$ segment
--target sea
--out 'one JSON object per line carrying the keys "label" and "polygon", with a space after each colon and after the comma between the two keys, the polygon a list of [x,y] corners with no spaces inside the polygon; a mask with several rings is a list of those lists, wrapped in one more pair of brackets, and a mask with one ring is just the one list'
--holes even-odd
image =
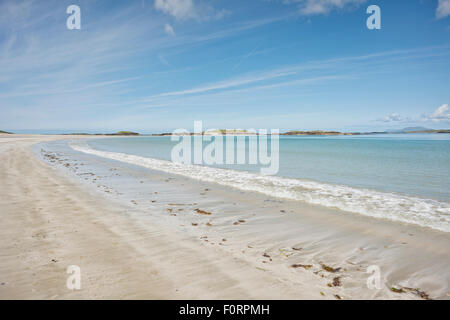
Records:
{"label": "sea", "polygon": [[[232,154],[235,160],[228,164],[219,163],[181,163],[173,161],[173,150],[178,150],[183,139],[189,139],[192,157],[195,152],[194,147],[196,137],[179,137],[179,141],[174,141],[170,136],[148,136],[89,139],[69,142],[70,147],[76,151],[127,163],[207,182],[215,183],[242,190],[262,193],[270,196],[338,209],[356,214],[405,223],[409,223],[445,232],[450,232],[450,134],[380,134],[376,135],[344,136],[278,136],[277,150],[269,137],[267,141],[258,141],[258,147],[267,142],[267,158],[276,163],[277,170],[271,174],[263,174],[261,168],[270,166],[265,162],[250,163],[252,149],[250,140],[256,137],[235,137]],[[223,142],[223,149],[219,151],[220,144],[214,144],[221,136],[206,138],[201,147],[203,151],[211,151],[212,144],[217,147],[213,155],[224,155],[224,163],[229,145]],[[239,154],[245,154],[245,159],[237,160]],[[277,157],[272,156],[272,150],[277,151]]]}

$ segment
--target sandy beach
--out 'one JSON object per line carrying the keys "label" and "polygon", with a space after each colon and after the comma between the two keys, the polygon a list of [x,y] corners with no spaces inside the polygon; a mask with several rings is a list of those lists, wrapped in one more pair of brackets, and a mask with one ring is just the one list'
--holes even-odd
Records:
{"label": "sandy beach", "polygon": [[[91,299],[95,298],[160,299],[198,298],[209,299],[223,298],[286,297],[288,293],[283,290],[282,284],[272,284],[280,287],[276,296],[266,291],[260,282],[271,283],[274,279],[255,277],[254,270],[247,268],[239,262],[204,250],[173,234],[166,233],[147,224],[144,231],[135,221],[120,215],[121,210],[84,191],[39,161],[29,148],[31,144],[55,137],[2,137],[0,145],[1,163],[1,208],[2,216],[0,248],[1,255],[0,272],[1,276],[0,299]],[[71,291],[66,288],[66,267],[73,264],[80,264],[83,274],[82,291]]]}
{"label": "sandy beach", "polygon": [[[75,165],[64,156],[41,148],[41,157],[31,148],[37,143],[55,140],[81,139],[69,136],[0,135],[0,299],[334,299],[449,299],[449,259],[450,238],[447,233],[350,214],[271,198],[257,193],[248,193],[156,172],[150,172],[92,156],[78,159]],[[90,163],[114,175],[130,175],[127,188],[139,191],[143,198],[125,199],[125,187],[99,182],[105,174],[84,170]],[[81,268],[81,290],[69,290],[66,285],[67,269],[72,264]],[[380,267],[382,289],[367,288],[367,268],[373,265]]]}

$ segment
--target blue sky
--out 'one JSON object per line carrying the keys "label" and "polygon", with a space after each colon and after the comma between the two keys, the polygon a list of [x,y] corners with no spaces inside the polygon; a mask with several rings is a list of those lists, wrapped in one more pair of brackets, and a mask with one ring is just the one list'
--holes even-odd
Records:
{"label": "blue sky", "polygon": [[[134,1],[54,0],[42,1],[0,0],[0,129],[16,131],[27,130],[100,132],[122,130],[145,132],[169,131],[178,128],[192,128],[194,120],[202,120],[205,128],[276,128],[281,130],[300,129],[329,129],[347,131],[366,131],[415,126],[450,128],[450,0],[390,0],[384,1],[344,0],[142,0]],[[81,30],[67,30],[66,25],[66,7],[76,3],[81,9]],[[381,8],[381,30],[368,30],[366,26],[366,8],[373,3]]]}

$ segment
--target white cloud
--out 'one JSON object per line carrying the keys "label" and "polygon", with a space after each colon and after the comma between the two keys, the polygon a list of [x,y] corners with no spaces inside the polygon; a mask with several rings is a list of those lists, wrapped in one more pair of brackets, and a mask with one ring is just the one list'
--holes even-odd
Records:
{"label": "white cloud", "polygon": [[155,0],[154,7],[158,10],[164,13],[172,16],[178,20],[187,20],[191,19],[200,20],[208,20],[212,19],[219,20],[221,19],[229,13],[229,11],[224,9],[218,10],[215,9],[210,5],[206,3],[198,1],[194,3],[194,0]]}
{"label": "white cloud", "polygon": [[439,19],[444,18],[450,15],[450,0],[438,0],[438,6],[436,12],[436,17]]}
{"label": "white cloud", "polygon": [[450,120],[450,112],[448,104],[444,104],[438,108],[434,111],[434,113],[427,117],[427,119],[436,122],[449,122]]}
{"label": "white cloud", "polygon": [[173,36],[175,36],[175,32],[173,28],[170,24],[165,24],[165,32],[170,35]]}
{"label": "white cloud", "polygon": [[385,122],[400,122],[405,120],[407,120],[399,115],[399,114],[394,113],[390,115],[380,119],[378,119],[378,121]]}
{"label": "white cloud", "polygon": [[343,9],[347,7],[356,7],[367,1],[365,0],[285,0],[284,3],[299,3],[300,13],[304,15],[311,15],[326,14],[334,10],[339,9]]}
{"label": "white cloud", "polygon": [[177,19],[182,20],[186,19],[193,18],[195,14],[195,10],[193,0],[156,0],[154,5],[156,9],[173,16]]}
{"label": "white cloud", "polygon": [[410,121],[421,122],[430,122],[428,121],[437,122],[450,122],[450,109],[448,104],[444,104],[438,108],[431,114],[424,114],[418,118],[413,118],[403,117],[396,113],[390,115],[383,118],[378,119],[377,121],[389,123],[388,122],[406,122]]}

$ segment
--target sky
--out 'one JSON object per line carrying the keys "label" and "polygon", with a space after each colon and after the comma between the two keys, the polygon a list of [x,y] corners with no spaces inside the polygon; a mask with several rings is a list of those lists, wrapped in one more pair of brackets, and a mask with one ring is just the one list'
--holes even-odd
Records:
{"label": "sky", "polygon": [[[144,133],[167,132],[180,128],[192,130],[195,120],[202,120],[204,129],[219,128],[303,130],[377,131],[416,126],[439,129],[450,129],[450,0],[177,0],[147,0],[125,1],[99,0],[0,0],[0,130],[17,132],[109,132],[128,130]],[[381,29],[368,30],[366,22],[370,15],[366,11],[370,4],[379,6],[381,13]],[[77,5],[80,9],[81,29],[68,29],[66,23],[70,15],[65,12],[69,5]]]}

